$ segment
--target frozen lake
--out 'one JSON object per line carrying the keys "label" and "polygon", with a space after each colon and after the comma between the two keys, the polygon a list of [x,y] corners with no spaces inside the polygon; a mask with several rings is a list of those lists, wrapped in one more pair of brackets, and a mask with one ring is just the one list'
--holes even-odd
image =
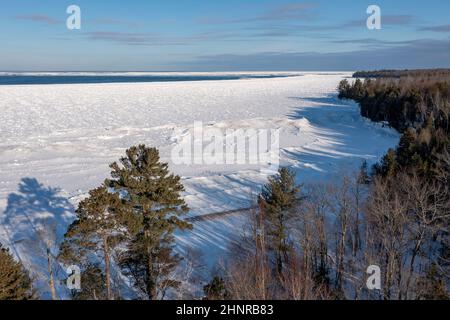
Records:
{"label": "frozen lake", "polygon": [[[299,76],[229,80],[100,84],[0,85],[0,241],[13,248],[15,253],[28,265],[46,263],[36,258],[26,242],[34,239],[33,230],[40,225],[55,225],[60,236],[70,221],[77,203],[90,189],[99,185],[109,174],[109,164],[119,159],[130,146],[142,143],[159,148],[163,160],[171,163],[171,151],[192,133],[194,122],[200,121],[209,128],[220,130],[259,129],[278,129],[280,134],[280,164],[296,169],[298,182],[328,180],[342,172],[358,168],[364,158],[373,163],[398,142],[399,136],[392,130],[380,127],[360,117],[358,107],[354,104],[336,100],[336,89],[340,80],[352,74],[348,73],[306,73]],[[193,216],[246,208],[250,207],[267,177],[256,165],[171,165],[171,169],[182,176],[186,188],[185,197]],[[180,244],[188,244],[207,253],[212,260],[225,250],[226,241],[240,231],[239,218],[232,216],[231,221],[199,222],[189,238],[179,236]]]}

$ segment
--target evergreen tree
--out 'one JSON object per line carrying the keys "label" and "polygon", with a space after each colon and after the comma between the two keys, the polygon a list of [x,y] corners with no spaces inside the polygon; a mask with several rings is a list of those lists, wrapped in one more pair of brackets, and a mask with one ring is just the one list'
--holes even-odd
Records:
{"label": "evergreen tree", "polygon": [[394,176],[397,171],[398,168],[397,157],[396,151],[393,149],[389,149],[386,155],[382,158],[381,163],[375,165],[374,168],[375,174],[378,174],[384,177],[390,177]]}
{"label": "evergreen tree", "polygon": [[352,98],[356,101],[358,102],[361,101],[365,94],[365,91],[364,86],[361,80],[359,79],[357,79],[354,84],[352,89]]}
{"label": "evergreen tree", "polygon": [[204,294],[205,295],[204,300],[228,300],[230,295],[226,287],[226,283],[225,282],[221,277],[215,276],[210,283],[206,284],[203,288]]}
{"label": "evergreen tree", "polygon": [[358,181],[356,181],[360,184],[362,184],[366,185],[370,183],[370,177],[368,169],[368,165],[367,160],[363,160],[363,162],[362,162],[358,176]]}
{"label": "evergreen tree", "polygon": [[436,264],[432,264],[427,270],[426,275],[419,280],[418,287],[419,294],[418,299],[423,300],[450,300],[450,295],[448,291],[448,287],[443,276],[439,274]]}
{"label": "evergreen tree", "polygon": [[111,288],[111,254],[115,247],[122,242],[127,233],[126,225],[129,224],[130,216],[117,193],[110,192],[106,186],[102,186],[89,192],[89,197],[81,202],[76,212],[77,216],[77,220],[70,226],[65,236],[65,240],[61,246],[60,259],[67,263],[80,262],[86,263],[89,258],[89,253],[94,253],[102,257],[104,267],[105,283],[108,299],[114,298]]}
{"label": "evergreen tree", "polygon": [[0,300],[29,300],[34,298],[31,281],[28,274],[20,263],[15,261],[8,249],[4,248],[0,245]]}
{"label": "evergreen tree", "polygon": [[105,300],[110,299],[106,285],[107,281],[105,275],[102,270],[100,266],[96,264],[89,263],[83,267],[83,271],[81,272],[81,276],[82,290],[72,290],[72,296],[73,300]]}
{"label": "evergreen tree", "polygon": [[298,199],[300,187],[295,184],[295,173],[286,168],[281,168],[275,176],[269,177],[269,183],[264,186],[260,199],[261,205],[265,213],[265,217],[267,224],[266,228],[270,243],[269,246],[275,252],[277,269],[280,274],[282,271],[283,263],[287,262],[288,254],[290,247],[288,236],[288,223],[295,214],[295,209],[298,203]]}
{"label": "evergreen tree", "polygon": [[338,95],[339,100],[340,99],[350,99],[352,98],[350,94],[351,86],[347,79],[343,79],[339,84],[338,89],[339,94]]}
{"label": "evergreen tree", "polygon": [[189,210],[180,195],[184,190],[179,177],[169,173],[168,164],[160,162],[159,151],[154,148],[147,148],[144,144],[130,148],[126,152],[126,156],[120,160],[120,164],[112,163],[112,178],[109,182],[110,187],[123,194],[128,207],[137,217],[137,223],[128,229],[133,231],[134,236],[126,251],[120,256],[120,264],[125,274],[132,276],[135,286],[141,290],[149,299],[163,298],[168,289],[177,287],[180,283],[171,275],[181,259],[178,255],[173,253],[174,238],[173,234],[176,229],[183,230],[191,228],[191,225],[179,217]]}
{"label": "evergreen tree", "polygon": [[397,150],[397,158],[400,166],[405,167],[414,165],[412,162],[414,158],[414,154],[416,153],[415,147],[417,143],[417,136],[415,132],[412,128],[408,128],[404,133],[401,138]]}

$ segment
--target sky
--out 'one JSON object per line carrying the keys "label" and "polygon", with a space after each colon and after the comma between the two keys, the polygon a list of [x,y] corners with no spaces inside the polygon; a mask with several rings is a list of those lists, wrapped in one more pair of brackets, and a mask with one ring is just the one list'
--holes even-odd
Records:
{"label": "sky", "polygon": [[[316,1],[252,0],[164,0],[52,0],[0,0],[0,71],[325,71],[347,71],[389,68],[427,68],[450,67],[450,2],[439,0],[322,0]],[[381,10],[381,30],[369,30],[365,22],[370,15],[366,12],[369,5],[378,5]],[[81,11],[81,30],[69,30],[65,24],[70,15],[66,11],[69,5],[77,5]]]}

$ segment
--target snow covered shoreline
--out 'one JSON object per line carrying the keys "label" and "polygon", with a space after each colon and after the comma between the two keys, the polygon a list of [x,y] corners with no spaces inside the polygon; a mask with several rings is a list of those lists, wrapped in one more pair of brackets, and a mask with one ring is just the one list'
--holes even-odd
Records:
{"label": "snow covered shoreline", "polygon": [[[396,134],[373,126],[360,119],[356,106],[346,105],[333,98],[336,86],[343,75],[306,74],[301,77],[264,79],[169,83],[127,84],[54,85],[44,86],[5,86],[0,88],[0,107],[2,111],[0,129],[1,138],[0,145],[0,211],[5,210],[8,194],[14,192],[21,178],[35,178],[42,183],[62,189],[75,205],[79,197],[100,183],[109,173],[108,164],[118,159],[129,146],[142,143],[159,148],[163,159],[170,162],[170,150],[195,120],[220,129],[253,127],[281,129],[281,163],[293,166],[303,178],[314,179],[319,178],[349,162],[358,162],[362,159],[375,160],[397,142]],[[237,209],[249,205],[242,197],[258,191],[250,186],[253,182],[262,183],[266,180],[255,168],[215,166],[171,167],[175,172],[183,176],[187,191],[186,197],[192,208],[200,214]],[[212,194],[218,199],[215,204],[205,197]],[[225,205],[232,197],[234,206]],[[233,191],[239,189],[233,198]],[[227,189],[224,185],[234,186]]]}
{"label": "snow covered shoreline", "polygon": [[[383,128],[362,118],[356,105],[336,100],[336,88],[340,80],[350,74],[324,74],[306,73],[299,77],[191,82],[19,86],[0,86],[0,242],[14,249],[14,253],[27,265],[42,265],[42,271],[35,270],[36,274],[45,273],[45,261],[35,255],[27,243],[36,238],[33,232],[36,226],[54,224],[60,238],[73,216],[74,209],[89,190],[99,185],[109,174],[109,164],[119,159],[130,146],[142,143],[159,148],[163,160],[171,163],[171,151],[191,131],[195,121],[202,121],[205,126],[219,130],[249,128],[280,129],[280,165],[293,168],[297,173],[298,182],[326,181],[346,170],[356,169],[364,158],[373,163],[398,142],[399,135],[391,129]],[[190,217],[219,212],[231,211],[250,207],[268,177],[255,165],[230,166],[226,165],[170,165],[171,170],[182,176],[186,191],[184,196],[191,209]],[[188,244],[216,259],[226,250],[227,241],[241,231],[242,220],[236,213],[220,221],[198,221],[191,235],[179,235],[178,240],[183,248]]]}

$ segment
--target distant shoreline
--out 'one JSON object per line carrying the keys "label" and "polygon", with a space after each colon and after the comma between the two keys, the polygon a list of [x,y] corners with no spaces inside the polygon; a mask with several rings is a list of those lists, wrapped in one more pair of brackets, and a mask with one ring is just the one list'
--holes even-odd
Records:
{"label": "distant shoreline", "polygon": [[281,74],[276,73],[270,74],[247,73],[225,74],[219,74],[213,73],[209,74],[177,73],[172,74],[160,73],[150,74],[146,73],[138,74],[123,73],[119,74],[106,73],[104,74],[94,73],[90,74],[86,73],[81,74],[67,73],[49,73],[45,74],[41,73],[34,74],[30,73],[20,74],[21,73],[9,74],[0,74],[0,85],[40,85],[63,84],[86,84],[121,83],[140,83],[163,82],[198,81],[255,79],[261,79],[282,78],[296,76],[302,76],[302,74]]}

